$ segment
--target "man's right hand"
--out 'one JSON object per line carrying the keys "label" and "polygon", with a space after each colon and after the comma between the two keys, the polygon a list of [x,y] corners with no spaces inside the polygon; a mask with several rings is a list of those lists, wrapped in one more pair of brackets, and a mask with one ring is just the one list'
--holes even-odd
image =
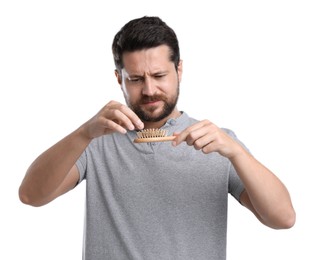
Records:
{"label": "man's right hand", "polygon": [[115,132],[118,132],[124,134],[129,130],[139,129],[140,130],[144,128],[144,124],[134,112],[128,107],[116,101],[110,101],[92,118],[84,124],[82,125],[85,135],[90,139]]}

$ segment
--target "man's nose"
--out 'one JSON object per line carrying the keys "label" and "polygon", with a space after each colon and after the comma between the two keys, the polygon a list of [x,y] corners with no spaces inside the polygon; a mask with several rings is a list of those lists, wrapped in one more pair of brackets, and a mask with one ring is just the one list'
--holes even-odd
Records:
{"label": "man's nose", "polygon": [[151,96],[155,94],[156,90],[156,85],[154,81],[153,79],[152,81],[152,78],[147,77],[144,82],[144,84],[142,92],[143,95]]}

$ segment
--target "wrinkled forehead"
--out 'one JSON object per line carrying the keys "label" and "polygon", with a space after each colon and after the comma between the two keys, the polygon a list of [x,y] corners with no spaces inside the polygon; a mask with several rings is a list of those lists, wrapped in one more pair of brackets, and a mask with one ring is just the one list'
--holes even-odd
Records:
{"label": "wrinkled forehead", "polygon": [[157,47],[146,49],[131,52],[127,52],[123,53],[123,65],[126,72],[130,74],[134,73],[138,73],[138,74],[142,73],[146,71],[153,72],[155,71],[166,70],[172,67],[174,67],[174,63],[170,59],[170,52],[169,47],[165,45],[162,45]]}

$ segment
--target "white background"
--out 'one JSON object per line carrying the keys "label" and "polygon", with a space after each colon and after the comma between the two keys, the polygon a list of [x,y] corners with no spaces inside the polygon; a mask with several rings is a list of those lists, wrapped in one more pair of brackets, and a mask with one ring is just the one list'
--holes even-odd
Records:
{"label": "white background", "polygon": [[81,259],[85,189],[83,185],[43,207],[35,208],[24,205],[18,200],[18,187],[29,165],[43,151],[85,122],[111,99],[123,100],[114,76],[114,68],[111,52],[111,43],[114,35],[128,20],[146,15],[158,15],[176,31],[180,41],[181,55],[184,62],[184,75],[181,85],[179,109],[198,119],[209,119],[218,125],[232,129],[258,159],[274,171],[289,189],[297,214],[297,223],[291,230],[272,230],[261,224],[231,197],[229,201],[228,252],[229,260],[248,259],[319,259],[318,247],[319,217],[317,200],[319,128],[318,122],[319,52],[319,9],[316,1],[165,1],[132,1],[128,0],[118,1],[19,1],[10,0],[0,2],[0,91],[1,147],[0,230],[1,241],[0,259]]}

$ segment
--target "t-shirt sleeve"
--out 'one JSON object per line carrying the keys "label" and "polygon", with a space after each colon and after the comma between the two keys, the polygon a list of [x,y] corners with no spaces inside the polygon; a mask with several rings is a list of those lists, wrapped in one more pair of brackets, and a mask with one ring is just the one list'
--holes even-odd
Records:
{"label": "t-shirt sleeve", "polygon": [[[231,163],[230,162],[229,169],[229,177],[228,190],[231,195],[238,201],[240,202],[240,196],[242,192],[243,192],[245,188],[235,169]],[[233,131],[228,129],[224,129],[225,132],[236,141],[245,149],[249,152],[249,151],[245,145],[239,140]]]}
{"label": "t-shirt sleeve", "polygon": [[243,192],[245,188],[241,180],[238,176],[232,164],[230,162],[229,177],[229,184],[228,188],[229,192],[236,200],[240,202],[240,196],[242,192]]}
{"label": "t-shirt sleeve", "polygon": [[80,176],[78,183],[78,184],[83,181],[86,177],[87,165],[87,156],[86,149],[81,155],[77,161],[76,160],[76,165],[78,169]]}

